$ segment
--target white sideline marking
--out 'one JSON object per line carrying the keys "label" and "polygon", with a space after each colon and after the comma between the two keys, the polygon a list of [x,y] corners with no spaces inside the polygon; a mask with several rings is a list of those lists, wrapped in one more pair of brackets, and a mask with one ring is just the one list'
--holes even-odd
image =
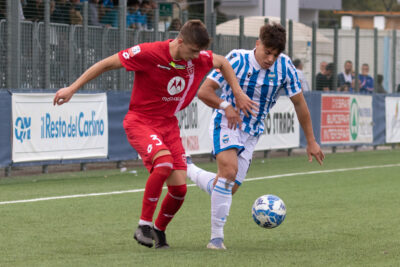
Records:
{"label": "white sideline marking", "polygon": [[[386,165],[382,165],[368,166],[349,168],[336,169],[328,170],[314,171],[293,173],[281,174],[261,177],[251,178],[245,178],[244,182],[254,181],[258,180],[271,179],[286,177],[317,174],[326,173],[342,172],[360,170],[370,169],[377,168],[381,168],[400,167],[400,164],[390,164]],[[97,196],[112,195],[131,193],[143,192],[144,188],[142,189],[138,189],[119,191],[106,192],[102,193],[97,193],[81,194],[60,196],[40,198],[20,200],[10,201],[6,201],[0,202],[0,205],[24,203],[43,201],[51,200],[64,199],[76,198]],[[194,184],[189,184],[188,187],[196,186]],[[167,189],[167,187],[163,187],[163,189]]]}

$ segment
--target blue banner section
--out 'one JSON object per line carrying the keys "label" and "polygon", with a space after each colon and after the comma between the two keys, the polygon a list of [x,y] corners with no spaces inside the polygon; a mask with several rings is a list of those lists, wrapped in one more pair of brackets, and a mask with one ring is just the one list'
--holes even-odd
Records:
{"label": "blue banner section", "polygon": [[0,90],[0,167],[5,167],[10,165],[11,163],[11,119],[12,115],[11,110],[11,95],[8,91],[4,90]]}
{"label": "blue banner section", "polygon": [[[304,92],[304,96],[309,109],[312,121],[314,134],[317,142],[320,143],[320,136],[321,114],[321,93],[319,92]],[[307,144],[303,129],[302,129],[300,125],[300,147],[305,147],[308,145]]]}
{"label": "blue banner section", "polygon": [[138,158],[137,153],[128,142],[123,125],[123,120],[128,110],[131,96],[131,91],[107,91],[108,111],[109,135],[109,161],[116,161],[136,159]]}
{"label": "blue banner section", "polygon": [[378,145],[385,144],[386,140],[386,118],[385,113],[386,115],[385,100],[385,94],[374,94],[373,97],[372,107],[373,113],[373,145]]}

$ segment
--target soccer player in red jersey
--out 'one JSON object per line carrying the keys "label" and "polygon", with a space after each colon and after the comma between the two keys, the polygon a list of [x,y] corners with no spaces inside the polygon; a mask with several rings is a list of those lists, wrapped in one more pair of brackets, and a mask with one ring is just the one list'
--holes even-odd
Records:
{"label": "soccer player in red jersey", "polygon": [[[237,81],[235,73],[227,60],[222,56],[214,54],[210,51],[204,51],[209,45],[210,39],[204,24],[198,20],[189,20],[181,29],[177,39],[158,42],[140,44],[119,52],[93,65],[68,87],[58,90],[53,101],[53,105],[61,105],[69,101],[75,92],[85,84],[98,76],[103,72],[124,67],[128,71],[135,71],[135,76],[129,110],[123,122],[128,140],[134,149],[138,152],[150,174],[145,188],[139,225],[133,237],[142,245],[152,248],[154,239],[156,248],[169,248],[165,235],[165,231],[168,224],[182,205],[186,192],[186,162],[185,151],[181,142],[178,121],[174,114],[186,107],[193,99],[203,78],[213,67],[219,69],[233,90],[238,109],[242,110],[245,114],[252,113],[257,110],[257,104],[244,94]],[[165,181],[168,187],[168,193],[162,202],[160,211],[153,226],[153,216]]]}

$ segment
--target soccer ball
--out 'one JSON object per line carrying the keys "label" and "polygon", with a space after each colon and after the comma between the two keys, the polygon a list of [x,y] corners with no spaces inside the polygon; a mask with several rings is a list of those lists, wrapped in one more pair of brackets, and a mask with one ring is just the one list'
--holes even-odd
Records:
{"label": "soccer ball", "polygon": [[258,198],[257,198],[252,207],[252,216],[254,220],[260,227],[267,228],[274,228],[280,225],[284,221],[286,214],[286,207],[283,201],[278,197],[274,195],[264,195]]}

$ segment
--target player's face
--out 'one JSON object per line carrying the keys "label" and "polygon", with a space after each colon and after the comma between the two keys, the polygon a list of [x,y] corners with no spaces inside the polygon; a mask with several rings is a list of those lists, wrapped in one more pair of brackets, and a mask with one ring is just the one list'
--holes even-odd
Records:
{"label": "player's face", "polygon": [[271,67],[274,63],[278,57],[279,55],[278,49],[268,48],[270,47],[265,47],[260,40],[257,40],[256,43],[255,57],[260,66],[264,69],[267,69]]}
{"label": "player's face", "polygon": [[190,60],[194,59],[199,57],[199,52],[200,54],[201,49],[195,45],[186,43],[185,42],[181,42],[179,48],[179,53],[180,59],[187,61]]}

